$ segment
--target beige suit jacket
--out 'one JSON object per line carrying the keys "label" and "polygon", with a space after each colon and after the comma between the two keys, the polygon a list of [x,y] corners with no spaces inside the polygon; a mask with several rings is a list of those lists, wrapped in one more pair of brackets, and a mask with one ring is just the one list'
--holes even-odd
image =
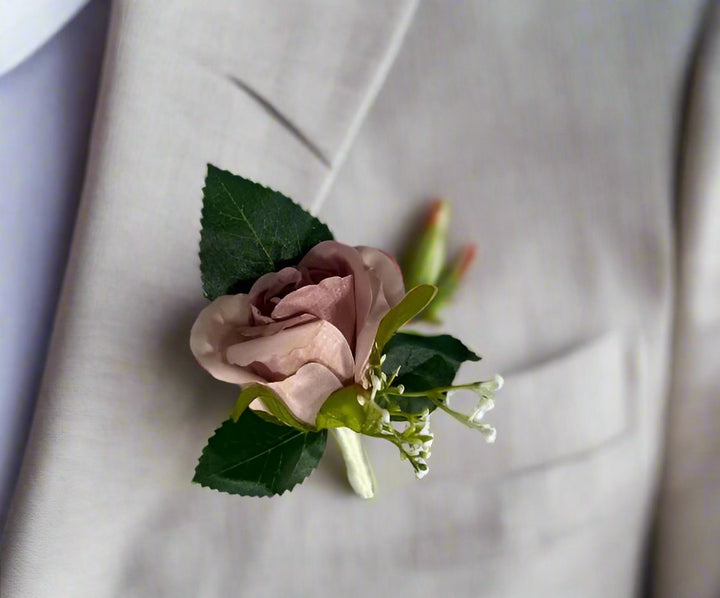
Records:
{"label": "beige suit jacket", "polygon": [[[6,598],[52,597],[408,596],[709,598],[719,594],[720,422],[720,191],[720,31],[698,1],[582,0],[577,2],[301,1],[116,1],[85,188],[48,363],[21,477],[4,537],[0,594]],[[444,326],[486,356],[482,365],[461,372],[466,379],[500,370],[508,381],[490,418],[500,431],[495,447],[437,415],[431,473],[419,483],[387,444],[369,446],[381,489],[374,502],[359,501],[347,488],[337,451],[331,446],[318,471],[292,494],[272,500],[231,497],[189,484],[195,463],[207,438],[232,405],[235,392],[196,367],[188,348],[188,330],[203,301],[197,259],[201,191],[207,161],[275,187],[316,212],[342,241],[396,250],[425,200],[440,193],[453,200],[452,243],[477,240],[482,254]]]}

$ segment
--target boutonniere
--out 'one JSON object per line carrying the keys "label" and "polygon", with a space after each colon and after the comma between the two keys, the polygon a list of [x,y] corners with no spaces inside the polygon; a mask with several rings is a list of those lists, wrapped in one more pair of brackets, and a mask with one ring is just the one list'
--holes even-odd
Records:
{"label": "boutonniere", "polygon": [[[191,330],[190,347],[200,365],[215,378],[239,386],[239,396],[230,414],[207,443],[195,471],[194,482],[216,490],[250,496],[272,496],[292,489],[313,471],[325,451],[328,430],[337,441],[346,462],[350,484],[359,495],[367,499],[375,495],[375,481],[362,444],[362,436],[383,439],[394,445],[420,479],[427,473],[433,437],[430,416],[437,409],[479,432],[492,443],[496,431],[483,420],[503,379],[453,384],[461,363],[480,360],[475,353],[451,335],[424,335],[400,330],[416,317],[437,321],[439,308],[446,304],[473,255],[470,249],[444,268],[447,203],[439,202],[432,207],[425,227],[405,263],[405,280],[396,260],[380,249],[350,246],[335,240],[328,227],[281,193],[209,165],[204,190],[199,264],[205,296],[211,301],[200,313]],[[466,414],[451,407],[450,395],[462,389],[478,394],[475,410]]]}

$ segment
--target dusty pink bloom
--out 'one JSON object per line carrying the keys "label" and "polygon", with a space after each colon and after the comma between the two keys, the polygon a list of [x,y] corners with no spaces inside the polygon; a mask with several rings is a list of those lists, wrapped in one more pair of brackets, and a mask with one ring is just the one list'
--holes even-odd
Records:
{"label": "dusty pink bloom", "polygon": [[191,331],[190,347],[199,362],[214,378],[241,385],[261,383],[274,390],[300,420],[313,424],[320,408],[330,394],[343,386],[363,381],[380,319],[404,297],[403,278],[395,261],[382,251],[367,247],[352,247],[333,241],[325,241],[313,247],[296,267],[290,267],[259,277],[248,294],[218,297],[200,313]]}

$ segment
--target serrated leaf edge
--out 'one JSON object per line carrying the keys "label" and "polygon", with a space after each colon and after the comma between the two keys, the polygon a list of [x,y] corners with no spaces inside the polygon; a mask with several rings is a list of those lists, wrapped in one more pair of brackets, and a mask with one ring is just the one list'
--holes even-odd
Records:
{"label": "serrated leaf edge", "polygon": [[[210,439],[214,437],[226,422],[223,422],[220,426],[215,429],[205,445],[198,460],[192,482],[193,483],[216,492],[233,496],[242,496],[254,498],[265,498],[269,499],[278,496],[283,496],[285,493],[290,492],[297,486],[305,482],[317,468],[317,466],[312,469],[305,477],[292,485],[281,492],[272,494],[256,494],[252,493],[242,494],[229,492],[212,486],[197,479],[197,469],[200,463],[205,456],[210,446]],[[307,444],[306,438],[309,434],[296,430],[298,434],[301,434],[305,436],[302,449],[299,454],[302,454]],[[317,433],[324,433],[327,439],[327,430],[322,430]],[[293,468],[293,472],[297,468],[298,458]]]}
{"label": "serrated leaf edge", "polygon": [[[200,238],[198,242],[198,251],[199,267],[201,274],[201,287],[205,298],[210,299],[209,293],[206,287],[203,272],[203,253],[202,234],[205,224],[205,216],[206,208],[204,200],[201,201],[200,224]],[[326,229],[330,238],[327,240],[333,240],[334,236],[327,224],[320,220],[300,204],[280,191],[249,178],[245,177],[240,177],[268,191],[281,195],[313,218]],[[223,172],[235,177],[241,176],[233,173],[231,171],[220,168],[208,162],[202,190],[202,197],[205,197],[207,186],[207,182],[210,176],[211,171]]]}

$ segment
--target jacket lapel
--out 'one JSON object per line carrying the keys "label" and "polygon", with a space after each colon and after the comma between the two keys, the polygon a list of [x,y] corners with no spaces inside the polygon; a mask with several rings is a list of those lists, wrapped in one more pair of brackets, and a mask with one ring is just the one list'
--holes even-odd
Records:
{"label": "jacket lapel", "polygon": [[[175,530],[179,521],[192,522],[186,536],[204,547],[205,519],[237,508],[237,503],[210,506],[217,498],[211,493],[197,493],[190,483],[194,464],[205,441],[232,403],[234,391],[214,382],[194,364],[186,343],[191,323],[202,304],[197,257],[201,189],[207,161],[275,187],[309,207],[322,200],[392,62],[415,7],[415,0],[342,2],[311,0],[292,2],[179,0],[171,2],[115,2],[82,201],[36,414],[5,535],[0,593],[17,596],[47,595],[48,582],[75,595],[115,595],[111,581],[123,578],[122,569],[149,537],[164,537],[148,528],[161,504],[165,523]],[[269,512],[261,503],[245,504],[253,513],[227,519],[259,526]],[[230,582],[239,552],[235,547],[216,568]],[[148,596],[162,572],[148,561]],[[184,543],[182,562],[191,565],[190,546]],[[246,541],[238,529],[231,542]],[[207,515],[186,517],[194,510]]]}

